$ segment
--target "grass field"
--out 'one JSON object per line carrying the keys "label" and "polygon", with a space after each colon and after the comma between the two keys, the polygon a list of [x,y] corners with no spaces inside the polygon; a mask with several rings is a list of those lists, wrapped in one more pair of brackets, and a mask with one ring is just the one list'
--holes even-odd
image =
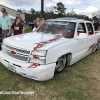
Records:
{"label": "grass field", "polygon": [[54,78],[48,81],[44,82],[40,82],[26,78],[10,71],[6,68],[0,63],[0,91],[18,91],[34,91],[34,94],[30,95],[0,95],[0,100],[100,100],[100,50],[96,51],[85,58],[76,63],[69,67],[66,67],[63,72],[59,74],[55,74]]}
{"label": "grass field", "polygon": [[29,28],[30,27],[26,25],[25,28],[25,33],[31,32],[33,31]]}

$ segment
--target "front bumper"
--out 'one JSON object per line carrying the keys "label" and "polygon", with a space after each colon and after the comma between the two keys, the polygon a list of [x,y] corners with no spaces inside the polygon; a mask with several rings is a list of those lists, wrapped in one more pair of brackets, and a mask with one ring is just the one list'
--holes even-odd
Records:
{"label": "front bumper", "polygon": [[11,57],[10,57],[6,55],[1,51],[0,52],[0,61],[4,66],[10,70],[19,74],[25,77],[36,80],[41,81],[45,81],[53,78],[55,69],[56,63],[54,63],[46,65],[42,65],[38,66],[35,68],[27,68],[33,64],[31,63],[29,63],[16,60]]}

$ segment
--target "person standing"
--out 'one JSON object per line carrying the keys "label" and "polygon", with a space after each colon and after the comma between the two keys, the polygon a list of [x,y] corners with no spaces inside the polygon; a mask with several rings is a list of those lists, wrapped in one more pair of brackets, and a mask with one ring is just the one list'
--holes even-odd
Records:
{"label": "person standing", "polygon": [[42,15],[40,16],[41,20],[39,23],[40,26],[45,20],[45,19],[44,15]]}
{"label": "person standing", "polygon": [[34,26],[34,28],[37,28],[39,26],[40,18],[36,18],[36,22]]}
{"label": "person standing", "polygon": [[23,22],[21,18],[21,23],[23,27],[23,35],[25,32],[25,25],[24,20]]}
{"label": "person standing", "polygon": [[9,18],[7,14],[7,10],[4,8],[3,7],[1,11],[3,16],[1,17],[0,18],[0,27],[2,27],[2,39],[3,39],[10,36],[11,34],[11,27],[12,23],[10,18]]}
{"label": "person standing", "polygon": [[96,20],[94,24],[94,27],[95,31],[98,31],[100,25],[99,24],[98,20]]}
{"label": "person standing", "polygon": [[25,25],[26,24],[22,23],[23,28],[22,32],[23,30],[23,35],[25,32]]}
{"label": "person standing", "polygon": [[14,35],[24,34],[23,25],[21,23],[21,18],[20,17],[16,17],[15,22],[14,24],[13,22],[12,28],[12,32],[14,32]]}
{"label": "person standing", "polygon": [[33,31],[35,31],[35,29],[39,26],[40,20],[40,18],[36,18],[36,23],[34,25]]}

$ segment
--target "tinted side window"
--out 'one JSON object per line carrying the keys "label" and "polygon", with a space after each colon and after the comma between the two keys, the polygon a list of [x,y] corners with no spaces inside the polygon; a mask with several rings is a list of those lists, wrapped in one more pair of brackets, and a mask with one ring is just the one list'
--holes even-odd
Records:
{"label": "tinted side window", "polygon": [[80,33],[86,33],[86,31],[85,24],[83,23],[79,23],[77,31],[78,37]]}
{"label": "tinted side window", "polygon": [[90,35],[94,34],[92,24],[90,23],[86,23],[88,31],[88,35]]}

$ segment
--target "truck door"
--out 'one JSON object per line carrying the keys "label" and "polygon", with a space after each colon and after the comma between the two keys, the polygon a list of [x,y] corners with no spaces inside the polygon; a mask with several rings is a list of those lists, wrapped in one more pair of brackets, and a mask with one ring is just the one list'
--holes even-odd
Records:
{"label": "truck door", "polygon": [[[77,39],[75,45],[75,57],[74,62],[75,62],[79,60],[85,56],[86,56],[86,53],[88,49],[88,38],[84,39]],[[86,27],[84,23],[79,23],[78,26],[77,31],[77,35],[78,37],[80,33],[86,33],[87,35],[86,28]]]}
{"label": "truck door", "polygon": [[95,34],[93,30],[93,27],[91,23],[86,23],[88,36],[88,47],[89,45],[88,49],[88,53],[90,53],[95,50],[96,46],[96,43]]}

